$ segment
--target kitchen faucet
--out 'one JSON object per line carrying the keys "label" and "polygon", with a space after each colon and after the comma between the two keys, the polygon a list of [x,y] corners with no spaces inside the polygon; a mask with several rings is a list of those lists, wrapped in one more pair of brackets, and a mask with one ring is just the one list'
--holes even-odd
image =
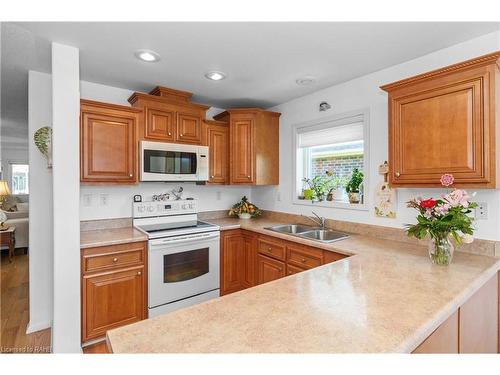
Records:
{"label": "kitchen faucet", "polygon": [[320,216],[313,211],[312,210],[312,214],[316,217],[304,216],[306,215],[300,215],[314,222],[319,225],[323,231],[325,228],[325,218]]}

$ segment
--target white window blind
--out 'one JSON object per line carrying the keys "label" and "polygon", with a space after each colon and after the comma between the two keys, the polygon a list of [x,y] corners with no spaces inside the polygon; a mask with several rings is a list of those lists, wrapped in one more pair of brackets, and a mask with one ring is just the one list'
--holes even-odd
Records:
{"label": "white window blind", "polygon": [[297,129],[298,143],[298,147],[302,148],[307,147],[336,144],[356,141],[363,140],[363,121],[359,122],[354,122],[343,125],[339,125],[335,123],[325,123],[318,126]]}

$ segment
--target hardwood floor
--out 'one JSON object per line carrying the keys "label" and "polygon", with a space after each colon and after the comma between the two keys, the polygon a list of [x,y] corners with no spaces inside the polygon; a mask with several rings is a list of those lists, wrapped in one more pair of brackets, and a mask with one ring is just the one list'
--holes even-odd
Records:
{"label": "hardwood floor", "polygon": [[22,254],[17,250],[12,263],[8,261],[7,253],[3,251],[0,261],[1,277],[1,300],[0,319],[1,323],[0,336],[0,352],[5,353],[46,353],[51,352],[51,346],[50,342],[51,336],[50,329],[48,329],[26,335],[26,329],[29,319],[29,299],[28,287],[29,283],[28,264],[28,255]]}

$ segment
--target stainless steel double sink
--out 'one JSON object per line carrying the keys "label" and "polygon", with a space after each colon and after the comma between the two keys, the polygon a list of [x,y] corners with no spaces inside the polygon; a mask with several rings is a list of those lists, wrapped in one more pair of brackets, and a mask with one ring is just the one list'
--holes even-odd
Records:
{"label": "stainless steel double sink", "polygon": [[328,229],[323,229],[320,227],[316,227],[305,225],[292,224],[288,225],[278,225],[264,228],[279,233],[289,234],[295,236],[313,240],[325,243],[329,243],[345,239],[349,237],[347,234],[340,232]]}

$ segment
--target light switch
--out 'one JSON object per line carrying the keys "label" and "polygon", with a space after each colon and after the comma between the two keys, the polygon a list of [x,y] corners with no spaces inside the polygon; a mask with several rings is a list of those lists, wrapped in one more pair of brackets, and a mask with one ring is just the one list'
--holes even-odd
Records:
{"label": "light switch", "polygon": [[109,202],[109,195],[107,194],[100,194],[100,206],[107,206]]}
{"label": "light switch", "polygon": [[488,219],[488,207],[487,202],[480,202],[476,203],[478,204],[477,208],[475,210],[475,218],[478,220],[484,220]]}

